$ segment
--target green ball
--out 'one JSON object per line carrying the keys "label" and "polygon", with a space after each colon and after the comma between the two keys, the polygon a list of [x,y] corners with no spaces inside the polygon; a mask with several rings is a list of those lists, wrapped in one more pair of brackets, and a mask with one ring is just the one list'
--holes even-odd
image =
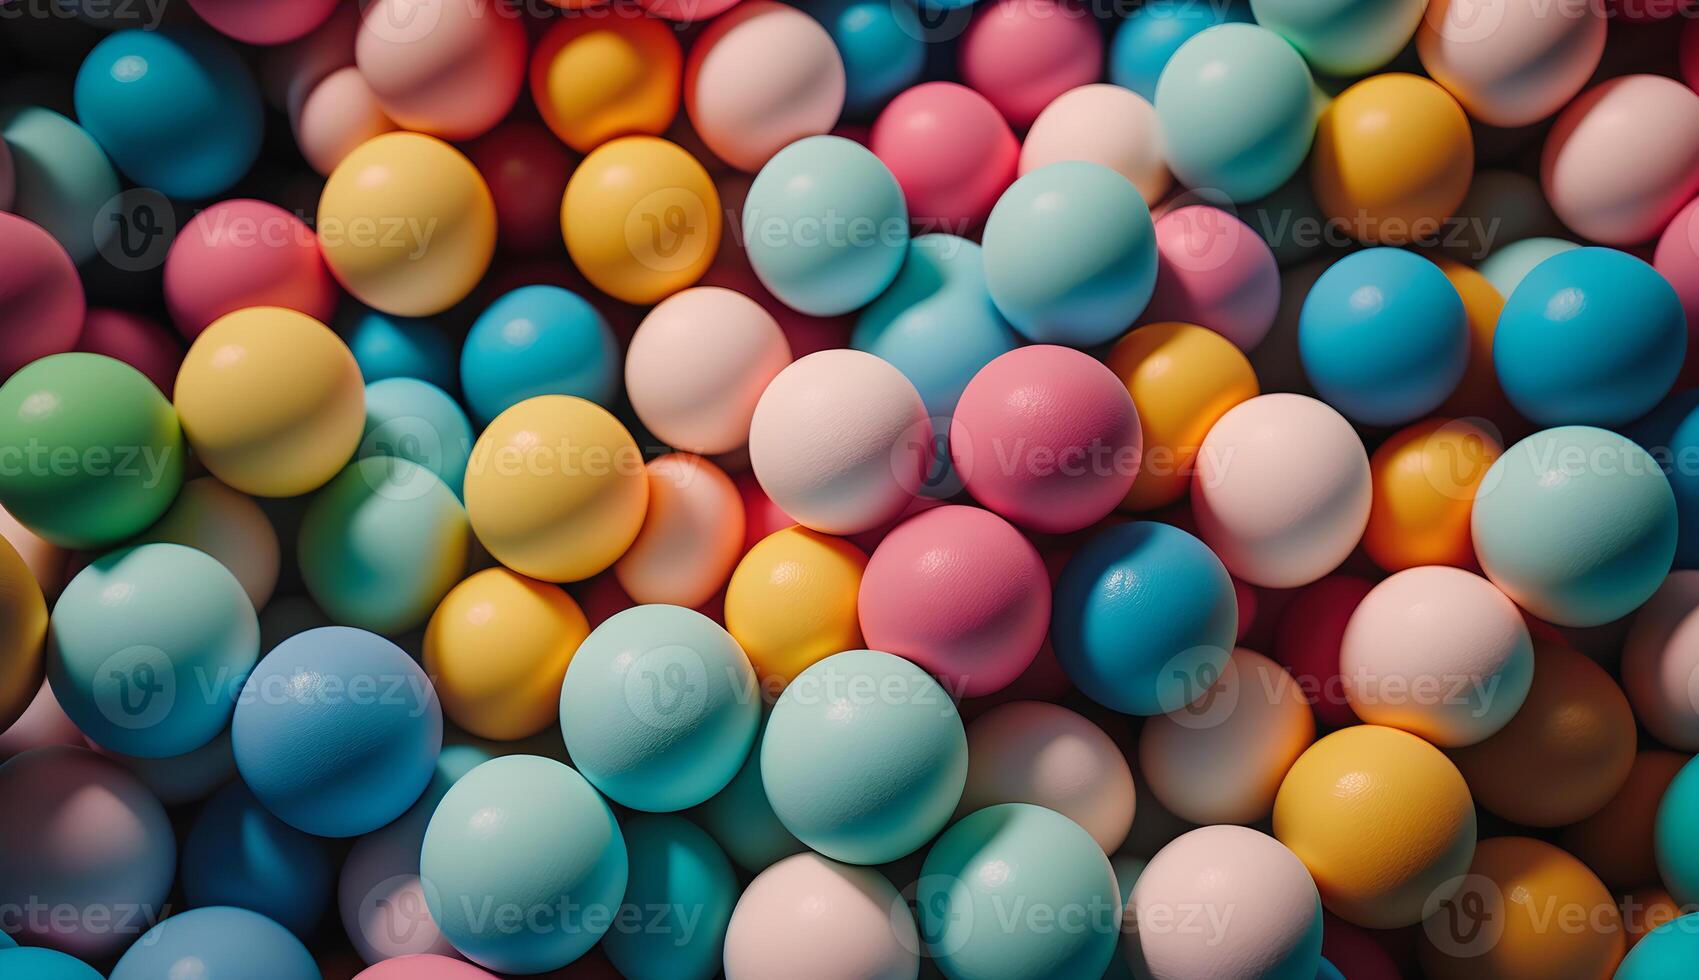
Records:
{"label": "green ball", "polygon": [[100,549],[141,533],[169,508],[183,483],[186,449],[175,411],[150,380],[130,366],[112,358],[88,353],[63,353],[28,363],[0,387],[0,503],[19,521],[50,542],[67,548]]}

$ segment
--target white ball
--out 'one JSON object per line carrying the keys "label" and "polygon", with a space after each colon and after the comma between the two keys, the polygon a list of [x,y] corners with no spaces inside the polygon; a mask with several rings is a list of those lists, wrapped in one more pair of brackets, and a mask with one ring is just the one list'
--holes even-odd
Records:
{"label": "white ball", "polygon": [[810,852],[791,856],[767,868],[745,889],[733,912],[725,939],[724,966],[728,980],[787,980],[805,974],[817,980],[913,980],[919,974],[919,936],[910,911],[895,888],[876,870],[839,863]]}
{"label": "white ball", "polygon": [[1173,185],[1163,152],[1155,108],[1140,95],[1120,86],[1100,83],[1081,86],[1059,95],[1037,116],[1022,145],[1018,168],[1021,175],[1059,161],[1085,161],[1104,165],[1126,177],[1138,189],[1148,205],[1155,206]]}
{"label": "white ball", "polygon": [[1638,719],[1653,736],[1670,747],[1688,752],[1699,751],[1699,614],[1699,570],[1675,570],[1635,615],[1623,647],[1621,669],[1624,688]]}

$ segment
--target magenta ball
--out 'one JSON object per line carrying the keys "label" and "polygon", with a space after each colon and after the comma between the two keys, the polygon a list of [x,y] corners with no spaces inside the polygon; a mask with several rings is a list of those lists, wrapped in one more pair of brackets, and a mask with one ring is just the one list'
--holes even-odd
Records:
{"label": "magenta ball", "polygon": [[915,86],[892,99],[872,125],[870,147],[896,178],[907,201],[911,221],[934,230],[959,234],[985,220],[1000,195],[1015,178],[1021,147],[1003,116],[983,95],[957,83],[938,81]]}
{"label": "magenta ball", "polygon": [[259,305],[295,309],[324,323],[333,318],[339,293],[321,256],[315,232],[300,218],[271,203],[248,199],[235,199],[212,205],[187,222],[172,243],[164,266],[164,289],[167,308],[180,333],[192,340],[215,320],[234,311]]}
{"label": "magenta ball", "polygon": [[967,491],[984,506],[1024,528],[1048,534],[1077,531],[1108,515],[1128,492],[1138,472],[1143,438],[1137,412],[1125,386],[1105,365],[1080,351],[1051,344],[1018,348],[991,361],[972,378],[956,406],[950,429],[950,458]]}
{"label": "magenta ball", "polygon": [[1023,129],[1031,125],[1045,107],[1065,91],[1100,80],[1105,44],[1096,20],[1088,10],[1050,0],[999,0],[980,9],[964,34],[958,52],[958,68],[964,83],[986,97],[1014,127]]}
{"label": "magenta ball", "polygon": [[1272,251],[1261,237],[1240,219],[1222,210],[1204,205],[1191,205],[1163,214],[1155,223],[1159,266],[1154,293],[1141,318],[1146,323],[1174,321],[1202,326],[1220,333],[1245,352],[1255,348],[1269,331],[1278,312],[1281,292],[1279,270]]}
{"label": "magenta ball", "polygon": [[163,326],[141,315],[116,309],[97,308],[88,310],[76,350],[108,356],[133,366],[156,385],[168,399],[172,396],[176,375],[184,356],[184,348],[179,338]]}
{"label": "magenta ball", "polygon": [[1047,633],[1051,608],[1050,584],[1041,556],[1019,531],[997,515],[975,507],[954,505],[932,508],[897,525],[874,550],[861,581],[858,604],[861,628],[868,647],[900,655],[940,678],[946,690],[959,697],[975,697],[996,692],[1013,682],[1034,659]]}
{"label": "magenta ball", "polygon": [[221,33],[236,40],[255,45],[274,45],[297,39],[309,33],[325,21],[335,9],[340,0],[291,0],[267,3],[250,0],[189,0],[189,6],[210,26]]}
{"label": "magenta ball", "polygon": [[0,299],[0,380],[12,374],[24,365],[48,355],[70,351],[75,347],[85,316],[84,290],[75,265],[57,240],[38,225],[9,213],[0,213]]}
{"label": "magenta ball", "polygon": [[354,980],[500,980],[495,975],[462,960],[435,954],[417,954],[392,958],[378,962],[357,974]]}

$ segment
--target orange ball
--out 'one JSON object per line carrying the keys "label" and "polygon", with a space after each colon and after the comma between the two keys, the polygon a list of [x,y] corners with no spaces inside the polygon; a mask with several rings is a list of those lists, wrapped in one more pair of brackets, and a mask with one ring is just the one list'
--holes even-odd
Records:
{"label": "orange ball", "polygon": [[1660,880],[1654,849],[1654,829],[1657,810],[1670,783],[1689,759],[1688,755],[1662,750],[1645,750],[1635,756],[1625,781],[1605,807],[1564,830],[1561,845],[1589,865],[1610,888],[1620,892],[1657,884]]}
{"label": "orange ball", "polygon": [[726,589],[724,607],[724,625],[746,653],[769,700],[776,698],[786,685],[807,667],[833,654],[864,646],[858,618],[859,586],[868,561],[867,555],[845,539],[797,526],[774,531],[751,548],[735,568]]}
{"label": "orange ball", "polygon": [[1469,330],[1469,358],[1463,379],[1453,393],[1439,408],[1439,414],[1457,418],[1484,418],[1501,427],[1514,418],[1515,414],[1498,381],[1492,350],[1496,327],[1505,299],[1485,276],[1473,268],[1455,260],[1434,257],[1435,263],[1457,291],[1464,304]]}
{"label": "orange ball", "polygon": [[561,140],[582,154],[611,139],[635,134],[661,135],[677,115],[681,92],[683,55],[674,30],[660,19],[630,12],[622,16],[560,18],[544,36],[533,56],[530,68],[530,91],[544,121]]}
{"label": "orange ball", "polygon": [[1683,909],[1667,891],[1660,887],[1649,887],[1622,896],[1618,906],[1623,926],[1626,947],[1630,949],[1648,932],[1693,910]]}
{"label": "orange ball", "polygon": [[1370,514],[1363,541],[1366,552],[1380,567],[1393,572],[1421,565],[1447,565],[1470,569],[1476,566],[1471,535],[1471,513],[1476,491],[1492,464],[1504,450],[1496,437],[1476,422],[1435,417],[1410,425],[1387,439],[1370,458],[1372,493]]}
{"label": "orange ball", "polygon": [[725,584],[741,556],[744,531],[744,511],[741,497],[731,479],[715,464],[697,455],[673,452],[648,462],[649,505],[636,539],[613,568],[621,587],[637,604],[665,603],[695,608],[708,601]]}

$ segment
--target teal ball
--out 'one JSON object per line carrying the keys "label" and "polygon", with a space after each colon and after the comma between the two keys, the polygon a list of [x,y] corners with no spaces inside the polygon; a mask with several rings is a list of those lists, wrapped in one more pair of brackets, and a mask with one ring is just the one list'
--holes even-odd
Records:
{"label": "teal ball", "polygon": [[0,948],[0,975],[14,980],[103,980],[100,973],[69,954],[41,947],[12,947]]}
{"label": "teal ball", "polygon": [[782,823],[772,809],[761,774],[760,734],[745,763],[727,786],[697,809],[697,814],[706,828],[736,864],[745,870],[757,874],[781,859],[808,850]]}
{"label": "teal ball", "polygon": [[629,876],[620,913],[601,944],[610,961],[627,980],[708,980],[720,972],[727,928],[740,891],[735,871],[723,851],[706,832],[681,816],[671,815],[636,815],[622,826],[629,857]]}
{"label": "teal ball", "polygon": [[1665,923],[1642,936],[1618,966],[1613,980],[1663,980],[1690,975],[1699,957],[1699,912],[1694,912]]}
{"label": "teal ball", "polygon": [[458,497],[463,497],[464,481],[473,442],[473,431],[466,414],[455,400],[442,389],[430,382],[413,378],[397,377],[368,383],[365,390],[366,423],[355,458],[387,457],[407,460],[429,469]]}
{"label": "teal ball", "polygon": [[1665,791],[1657,812],[1654,828],[1654,846],[1660,878],[1677,903],[1685,906],[1699,901],[1699,840],[1693,829],[1699,826],[1699,767],[1690,760],[1677,774]]}

